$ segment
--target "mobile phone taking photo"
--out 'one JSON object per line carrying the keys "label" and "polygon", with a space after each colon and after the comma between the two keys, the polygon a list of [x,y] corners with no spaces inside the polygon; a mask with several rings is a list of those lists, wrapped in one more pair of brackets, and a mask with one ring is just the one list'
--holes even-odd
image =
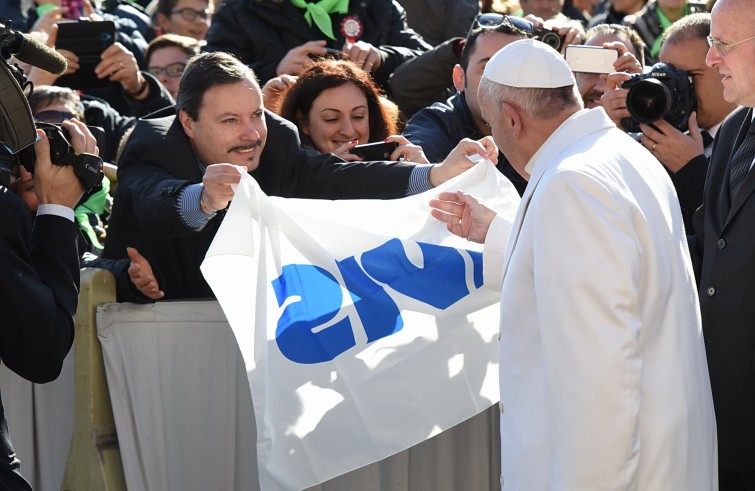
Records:
{"label": "mobile phone taking photo", "polygon": [[398,143],[394,142],[377,142],[354,146],[349,152],[349,153],[360,156],[364,161],[379,161],[390,160],[390,157],[394,150],[398,147]]}
{"label": "mobile phone taking photo", "polygon": [[572,72],[582,73],[607,74],[615,72],[614,63],[618,58],[618,51],[606,48],[594,46],[569,45],[566,47],[565,58]]}
{"label": "mobile phone taking photo", "polygon": [[79,59],[79,68],[73,73],[60,77],[55,84],[75,89],[84,89],[107,86],[113,83],[106,78],[100,79],[95,75],[95,67],[101,62],[101,56],[105,49],[115,42],[115,24],[111,21],[94,22],[90,21],[71,22],[59,23],[56,44],[56,49],[65,49],[74,53]]}

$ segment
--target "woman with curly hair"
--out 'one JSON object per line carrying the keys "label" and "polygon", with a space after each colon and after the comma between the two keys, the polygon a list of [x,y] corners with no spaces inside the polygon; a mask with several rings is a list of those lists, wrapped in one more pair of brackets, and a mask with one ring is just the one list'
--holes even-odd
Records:
{"label": "woman with curly hair", "polygon": [[399,143],[390,160],[404,160],[420,163],[428,162],[421,148],[397,134],[397,113],[390,107],[392,103],[381,96],[376,84],[366,72],[350,61],[325,58],[314,62],[303,71],[299,77],[284,76],[271,80],[264,88],[267,106],[273,111],[297,125],[302,144],[321,152],[333,153],[349,161],[363,160],[362,156],[350,151],[357,145],[382,141]]}

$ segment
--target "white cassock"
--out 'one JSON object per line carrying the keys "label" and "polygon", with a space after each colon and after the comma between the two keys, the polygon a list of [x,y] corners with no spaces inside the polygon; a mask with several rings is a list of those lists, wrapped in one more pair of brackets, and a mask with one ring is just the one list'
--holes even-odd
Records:
{"label": "white cassock", "polygon": [[[705,355],[697,295],[680,211],[674,188],[665,170],[648,151],[615,127],[602,108],[578,112],[559,127],[527,165],[532,175],[513,225],[496,218],[488,234],[484,254],[486,285],[502,284],[500,358],[502,470],[504,491],[717,490],[717,455],[716,428]],[[501,242],[512,227],[507,247]]]}

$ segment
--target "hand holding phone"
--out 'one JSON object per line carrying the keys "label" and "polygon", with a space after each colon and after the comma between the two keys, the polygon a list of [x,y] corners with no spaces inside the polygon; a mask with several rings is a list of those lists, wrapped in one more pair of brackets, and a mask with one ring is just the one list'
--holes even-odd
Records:
{"label": "hand holding phone", "polygon": [[88,20],[78,22],[68,22],[58,24],[58,31],[55,48],[70,51],[78,57],[79,67],[74,73],[60,77],[56,83],[61,86],[65,86],[75,89],[83,89],[107,86],[113,83],[107,78],[99,79],[95,73],[95,68],[101,61],[101,57],[106,48],[115,43],[115,24],[111,21],[92,22]]}
{"label": "hand holding phone", "polygon": [[358,145],[352,148],[349,153],[360,156],[365,161],[381,161],[390,160],[390,157],[394,150],[398,147],[398,143],[394,142],[384,142],[377,142]]}

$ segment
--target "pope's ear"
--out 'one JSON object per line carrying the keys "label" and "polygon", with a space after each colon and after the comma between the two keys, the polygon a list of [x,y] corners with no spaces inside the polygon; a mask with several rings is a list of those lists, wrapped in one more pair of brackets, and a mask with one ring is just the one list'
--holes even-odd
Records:
{"label": "pope's ear", "polygon": [[515,139],[521,135],[523,121],[522,116],[517,107],[507,102],[501,102],[499,110],[500,110],[498,117],[502,124],[510,130]]}

